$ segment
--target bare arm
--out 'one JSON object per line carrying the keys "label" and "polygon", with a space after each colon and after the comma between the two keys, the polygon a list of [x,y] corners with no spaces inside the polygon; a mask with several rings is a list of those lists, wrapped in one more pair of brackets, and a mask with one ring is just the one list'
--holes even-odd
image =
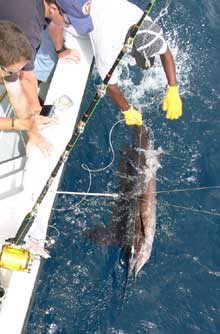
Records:
{"label": "bare arm", "polygon": [[37,132],[52,125],[56,125],[57,123],[55,119],[50,118],[39,115],[33,115],[26,118],[4,118],[0,117],[0,130],[4,130],[8,131],[13,130],[20,131],[27,130],[25,131]]}
{"label": "bare arm", "polygon": [[23,91],[22,86],[19,79],[18,81],[12,82],[5,82],[6,86],[9,96],[11,104],[17,118],[13,121],[10,119],[0,118],[0,130],[27,130],[28,136],[28,141],[26,149],[28,154],[31,146],[37,146],[41,151],[45,155],[50,154],[51,149],[51,145],[47,141],[38,131],[43,129],[54,124],[54,121],[50,118],[37,115],[31,116],[31,114],[27,99]]}
{"label": "bare arm", "polygon": [[30,110],[27,99],[24,93],[19,79],[13,82],[5,82],[5,84],[9,97],[12,107],[17,117],[22,118],[26,118],[30,116]]}
{"label": "bare arm", "polygon": [[171,53],[169,49],[169,47],[165,53],[165,54],[161,55],[161,59],[168,83],[167,92],[165,97],[163,101],[162,109],[166,112],[166,118],[171,120],[175,120],[182,116],[182,101],[180,96],[179,95],[179,88],[176,77],[176,73],[175,64]]}
{"label": "bare arm", "polygon": [[[64,41],[63,36],[64,30],[62,25],[58,25],[51,22],[48,27],[48,30],[55,49],[56,50],[61,50],[63,47]],[[79,63],[80,59],[80,54],[77,50],[73,49],[67,49],[57,55],[59,59],[61,59],[65,61],[74,61],[77,63]]]}
{"label": "bare arm", "polygon": [[107,91],[109,95],[116,104],[121,110],[125,120],[126,125],[137,125],[139,126],[143,124],[142,120],[142,116],[131,104],[130,106],[122,93],[119,88],[117,84],[111,85],[113,84],[109,85]]}
{"label": "bare arm", "polygon": [[48,27],[48,31],[52,41],[54,45],[55,50],[60,50],[62,48],[63,44],[63,32],[64,30],[62,25],[57,25],[52,22],[51,22]]}
{"label": "bare arm", "polygon": [[176,74],[176,70],[175,65],[172,54],[171,53],[169,48],[167,48],[167,51],[163,54],[160,56],[163,67],[166,75],[169,86],[175,86],[177,85]]}
{"label": "bare arm", "polygon": [[113,84],[110,84],[107,89],[107,93],[121,110],[124,111],[128,110],[130,107],[130,106],[125,98],[123,94],[120,90],[117,84],[111,85]]}
{"label": "bare arm", "polygon": [[20,119],[4,118],[0,118],[0,130],[8,131],[15,130],[27,130],[28,126],[28,125],[25,119]]}
{"label": "bare arm", "polygon": [[33,71],[22,71],[19,77],[23,92],[26,97],[27,101],[28,104],[30,109],[30,113],[34,113],[39,114],[41,109],[41,107],[38,98],[38,85],[36,77]]}

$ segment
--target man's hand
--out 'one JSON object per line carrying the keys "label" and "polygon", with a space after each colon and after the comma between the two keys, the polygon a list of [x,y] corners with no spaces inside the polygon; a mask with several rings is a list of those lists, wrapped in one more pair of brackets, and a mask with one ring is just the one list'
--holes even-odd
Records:
{"label": "man's hand", "polygon": [[77,63],[79,63],[81,58],[80,54],[77,50],[73,49],[67,49],[65,50],[58,55],[59,59],[62,59],[64,61],[73,61]]}
{"label": "man's hand", "polygon": [[136,125],[141,126],[143,124],[142,117],[141,113],[136,110],[133,106],[129,106],[131,107],[126,111],[122,112],[124,116],[126,125],[130,126],[131,125]]}
{"label": "man's hand", "polygon": [[28,141],[26,147],[26,153],[28,157],[30,150],[32,146],[36,146],[42,153],[45,157],[50,156],[52,152],[52,144],[49,143],[40,133],[36,132],[28,132]]}
{"label": "man's hand", "polygon": [[31,116],[23,121],[27,123],[27,130],[33,132],[40,131],[51,126],[57,125],[58,123],[56,119],[39,115],[36,114],[36,115]]}
{"label": "man's hand", "polygon": [[27,127],[28,133],[27,131],[28,137],[28,141],[26,147],[26,151],[27,155],[29,154],[31,147],[31,146],[35,146],[39,148],[39,149],[45,157],[46,156],[51,155],[52,149],[52,144],[49,143],[38,131],[39,131],[54,125],[57,125],[57,121],[53,118],[43,116],[39,115],[34,115],[26,119],[22,120],[27,123]]}
{"label": "man's hand", "polygon": [[182,116],[182,103],[181,99],[179,95],[179,87],[177,86],[168,86],[167,90],[167,94],[165,98],[164,99],[162,109],[167,112],[166,114],[166,118],[172,120],[177,119]]}

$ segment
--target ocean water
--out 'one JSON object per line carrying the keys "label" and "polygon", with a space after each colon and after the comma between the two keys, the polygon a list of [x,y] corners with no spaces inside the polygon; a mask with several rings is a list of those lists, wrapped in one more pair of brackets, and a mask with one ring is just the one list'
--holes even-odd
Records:
{"label": "ocean water", "polygon": [[[155,148],[161,147],[164,152],[160,162],[161,166],[157,173],[157,228],[151,257],[140,273],[136,283],[130,278],[124,305],[122,301],[126,270],[124,260],[119,248],[99,246],[88,241],[82,234],[85,230],[100,222],[108,224],[115,206],[115,200],[100,197],[88,198],[80,203],[81,198],[61,195],[57,199],[50,224],[49,235],[56,238],[56,242],[51,251],[51,258],[44,263],[27,328],[27,334],[220,334],[220,189],[188,190],[203,187],[215,187],[220,185],[219,169],[220,119],[220,2],[216,0],[184,1],[176,0],[171,3],[168,16],[162,18],[161,23],[176,61],[178,78],[183,104],[183,117],[177,121],[166,121],[160,104],[165,91],[166,81],[159,60],[156,67],[144,73],[139,70],[128,57],[122,61],[120,84],[129,101],[142,111],[145,124],[150,127]],[[87,191],[89,183],[89,175],[80,165],[85,164],[94,169],[105,167],[113,159],[109,144],[109,133],[113,125],[122,116],[109,98],[104,97],[68,160],[65,174],[59,190],[72,191]],[[114,163],[107,169],[102,172],[92,174],[91,192],[118,193],[117,173],[120,147],[130,140],[130,130],[123,124],[119,124],[113,129],[112,140],[115,153]],[[88,86],[86,99],[83,104],[82,111],[86,110],[95,92],[99,80],[95,72]],[[164,2],[158,1],[152,13],[152,17],[156,17]],[[145,1],[133,1],[144,9]],[[173,192],[181,189],[185,191]]]}

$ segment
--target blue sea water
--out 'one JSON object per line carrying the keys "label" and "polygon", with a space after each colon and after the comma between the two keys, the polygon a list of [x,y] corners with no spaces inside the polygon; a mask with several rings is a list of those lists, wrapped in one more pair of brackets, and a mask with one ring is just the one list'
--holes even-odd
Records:
{"label": "blue sea water", "polygon": [[[50,224],[59,230],[60,234],[55,245],[51,251],[52,258],[46,261],[39,280],[35,299],[27,328],[27,334],[208,334],[220,334],[220,328],[220,189],[206,189],[208,190],[158,193],[157,218],[157,228],[151,257],[140,273],[136,282],[130,279],[124,304],[121,308],[126,270],[122,254],[117,247],[106,247],[93,244],[83,236],[82,232],[100,222],[108,223],[114,210],[114,199],[89,198],[77,205],[81,198],[59,195]],[[220,184],[219,170],[220,164],[219,152],[220,138],[220,0],[181,1],[177,0],[171,3],[169,14],[160,21],[163,27],[176,61],[178,79],[183,102],[184,117],[177,121],[166,121],[161,106],[162,96],[165,91],[166,82],[159,60],[156,68],[144,73],[134,66],[131,59],[123,60],[120,84],[127,97],[143,114],[143,118],[152,131],[155,148],[162,147],[164,154],[157,175],[157,191],[205,187],[213,187]],[[88,173],[82,169],[81,164],[86,164],[91,168],[105,167],[111,160],[111,152],[109,148],[109,132],[114,123],[121,117],[119,112],[108,97],[104,97],[68,160],[66,171],[60,189],[68,191],[86,191],[89,183]],[[114,129],[112,139],[116,155],[114,164],[104,172],[93,174],[91,192],[118,192],[117,175],[119,149],[130,137],[130,131],[123,123]],[[82,111],[88,107],[99,80],[95,73],[88,88]],[[155,18],[164,2],[158,1],[151,15]],[[136,4],[144,8],[146,2],[135,0]],[[49,234],[54,237],[57,231],[50,227]]]}

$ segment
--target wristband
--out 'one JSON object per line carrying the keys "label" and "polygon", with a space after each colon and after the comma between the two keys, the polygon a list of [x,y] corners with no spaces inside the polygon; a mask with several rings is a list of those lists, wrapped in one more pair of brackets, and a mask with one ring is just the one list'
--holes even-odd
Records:
{"label": "wristband", "polygon": [[11,128],[14,128],[14,120],[15,122],[14,118],[11,118]]}
{"label": "wristband", "polygon": [[63,46],[61,49],[57,50],[56,51],[57,56],[58,55],[66,50],[67,49]]}

